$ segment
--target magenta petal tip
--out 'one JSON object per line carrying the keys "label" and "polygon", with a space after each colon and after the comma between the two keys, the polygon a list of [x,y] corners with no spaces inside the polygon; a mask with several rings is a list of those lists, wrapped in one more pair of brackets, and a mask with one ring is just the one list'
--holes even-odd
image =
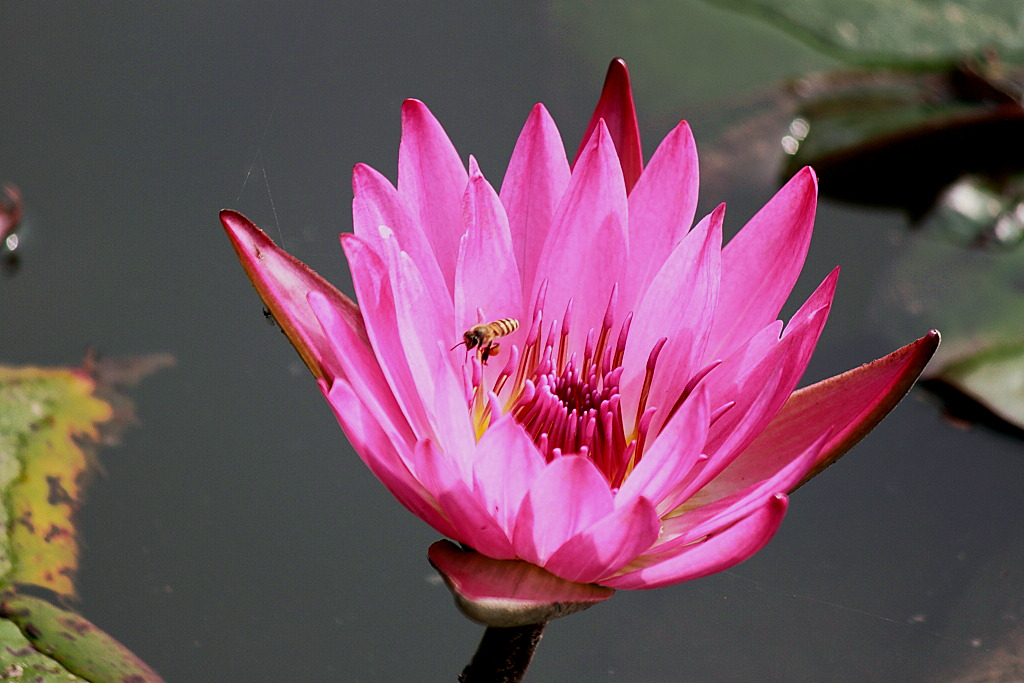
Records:
{"label": "magenta petal tip", "polygon": [[311,290],[323,293],[361,339],[366,339],[365,329],[360,311],[354,303],[309,267],[280,248],[260,229],[239,212],[226,209],[219,212],[220,219],[244,270],[268,310],[315,377],[332,379],[343,375],[340,364],[330,347],[318,321],[306,302],[307,295]]}
{"label": "magenta petal tip", "polygon": [[617,58],[610,63],[601,95],[576,156],[578,161],[591,136],[601,120],[607,125],[619,157],[627,193],[631,190],[638,180],[643,170],[643,158],[639,131],[628,69],[624,60]]}

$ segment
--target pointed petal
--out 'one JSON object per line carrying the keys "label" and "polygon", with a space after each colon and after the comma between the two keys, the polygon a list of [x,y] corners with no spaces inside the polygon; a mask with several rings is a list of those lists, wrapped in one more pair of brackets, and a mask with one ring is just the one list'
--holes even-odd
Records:
{"label": "pointed petal", "polygon": [[523,429],[510,414],[506,414],[489,426],[477,443],[473,466],[474,489],[484,502],[486,508],[512,539],[516,518],[523,500],[536,478],[545,468],[544,458]]}
{"label": "pointed petal", "polygon": [[385,226],[392,231],[402,251],[407,252],[420,271],[426,287],[434,301],[440,303],[451,300],[451,294],[447,287],[439,264],[424,229],[425,224],[416,217],[406,200],[384,176],[365,164],[357,164],[353,170],[353,232],[367,243],[379,254],[384,253],[380,240],[380,226]]}
{"label": "pointed petal", "polygon": [[306,294],[311,291],[321,292],[363,344],[368,344],[366,332],[359,307],[310,268],[276,246],[267,235],[242,215],[234,211],[225,210],[220,213],[221,221],[245,271],[264,303],[315,377],[330,382],[335,378],[345,376],[340,363],[313,312],[306,303]]}
{"label": "pointed petal", "polygon": [[541,623],[585,609],[612,596],[614,590],[599,586],[565,581],[534,565],[518,560],[495,560],[475,552],[462,549],[450,542],[442,540],[431,545],[428,554],[430,562],[440,574],[451,591],[460,610],[471,619],[492,627],[508,628]]}
{"label": "pointed petal", "polygon": [[[479,323],[477,311],[483,311],[485,322],[507,318],[525,318],[520,275],[512,249],[512,241],[507,217],[498,196],[471,159],[471,174],[463,204],[463,218],[466,229],[460,248],[455,284],[456,335]],[[517,343],[519,336],[525,336],[525,325],[523,331],[515,333],[503,343]]]}
{"label": "pointed petal", "polygon": [[775,319],[789,295],[800,273],[809,247],[816,207],[817,183],[814,173],[808,166],[792,178],[736,235],[723,249],[723,272],[719,308],[706,356],[708,360],[724,357],[753,333]]}
{"label": "pointed petal", "polygon": [[627,249],[627,204],[620,168],[606,127],[601,123],[580,158],[574,171],[569,186],[557,211],[538,268],[537,277],[529,304],[535,301],[542,282],[547,279],[546,310],[556,312],[547,319],[561,316],[570,298],[575,300],[574,322],[570,334],[570,348],[580,347],[590,327],[599,328],[614,285],[621,280],[625,268]]}
{"label": "pointed petal", "polygon": [[361,239],[353,235],[341,235],[341,242],[350,266],[354,288],[365,313],[366,331],[380,366],[396,399],[415,434],[419,437],[432,436],[433,430],[424,403],[412,375],[401,340],[395,332],[399,327],[391,285],[387,268],[381,258]]}
{"label": "pointed petal", "polygon": [[463,480],[468,483],[473,481],[472,473],[476,447],[476,435],[466,397],[463,378],[457,375],[449,360],[449,349],[439,341],[435,346],[433,353],[431,375],[434,387],[434,399],[432,416],[437,445],[447,453],[459,470]]}
{"label": "pointed petal", "polygon": [[[389,229],[381,227],[384,256],[393,297],[396,327],[391,332],[397,339],[402,349],[401,354],[429,416],[436,418],[435,406],[438,402],[435,395],[440,371],[435,362],[439,342],[446,350],[454,340],[454,315],[450,302],[437,303],[430,297],[417,266],[406,253],[400,251],[397,242]],[[434,431],[435,436],[443,437],[442,432]],[[445,363],[450,366],[445,352]],[[436,419],[432,419],[432,424],[437,424]]]}
{"label": "pointed petal", "polygon": [[402,105],[402,135],[399,153],[398,190],[410,205],[430,244],[450,292],[453,288],[459,241],[463,231],[461,219],[461,202],[468,178],[467,172],[457,152],[442,127],[422,102],[410,99]]}
{"label": "pointed petal", "polygon": [[359,456],[372,472],[401,504],[440,533],[455,538],[455,530],[441,515],[440,508],[433,496],[415,477],[404,463],[405,458],[395,450],[395,446],[376,422],[361,400],[344,380],[338,378],[329,389],[322,385],[322,389],[343,430]]}
{"label": "pointed petal", "polygon": [[877,425],[909,391],[936,349],[940,340],[938,332],[933,331],[916,341],[878,360],[796,391],[762,433],[732,464],[712,481],[700,495],[717,498],[739,489],[753,480],[763,479],[781,468],[793,455],[803,449],[830,426],[834,427],[832,435],[821,451],[812,469],[793,489],[822,471],[844,454]]}
{"label": "pointed petal", "polygon": [[766,503],[768,498],[774,495],[787,492],[801,480],[813,466],[830,434],[826,431],[804,451],[768,478],[760,481],[751,481],[747,487],[716,500],[707,498],[700,493],[686,502],[688,506],[697,499],[704,499],[703,506],[664,520],[661,541],[652,551],[658,554],[692,543],[706,536],[715,534],[744,518]]}
{"label": "pointed petal", "polygon": [[[705,451],[712,457],[699,475],[687,488],[686,495],[691,495],[704,486],[742,453],[773,419],[792,392],[807,366],[828,315],[829,308],[826,304],[810,314],[750,369],[736,369],[728,360],[709,374],[705,382],[725,366],[725,376],[734,372],[735,382],[732,391],[722,392],[736,401],[735,405],[712,426]],[[716,390],[721,391],[722,386],[709,383],[712,405],[720,405],[725,402],[716,396]],[[828,430],[826,425],[818,434]]]}
{"label": "pointed petal", "polygon": [[653,505],[644,498],[638,498],[626,505],[615,509],[608,515],[568,540],[550,557],[544,567],[555,575],[567,580],[582,583],[590,583],[617,571],[635,559],[656,541],[661,527],[660,521]]}
{"label": "pointed petal", "polygon": [[602,119],[607,126],[619,158],[627,194],[631,191],[643,171],[642,149],[628,70],[623,59],[614,59],[610,64],[600,98],[577,153],[574,166],[578,163],[593,133],[597,128]]}
{"label": "pointed petal", "polygon": [[[777,329],[777,323],[768,326],[712,371],[704,380],[710,391],[712,405],[720,405],[732,398],[737,404],[712,427],[706,451],[713,455],[712,462],[694,483],[701,486],[688,488],[692,494],[705,485],[744,450],[767,426],[788,399],[806,368],[828,316],[833,298],[838,270],[833,270],[793,316],[780,338],[773,338],[768,332]],[[819,425],[819,430],[811,440],[828,430],[828,425]]]}
{"label": "pointed petal", "polygon": [[325,335],[344,371],[344,376],[356,394],[363,399],[364,405],[398,449],[405,447],[411,449],[416,439],[370,347],[361,340],[332,305],[329,299],[319,291],[312,291],[308,296],[308,302],[321,324]]}
{"label": "pointed petal", "polygon": [[634,302],[647,287],[667,257],[688,232],[693,222],[698,196],[698,163],[696,146],[688,124],[684,120],[661,143],[628,198],[630,259],[627,276],[621,297],[625,310],[634,310]]}
{"label": "pointed petal", "polygon": [[570,170],[560,135],[551,116],[541,104],[537,104],[533,109],[518,139],[503,180],[500,197],[508,216],[514,252],[522,278],[522,296],[527,297],[532,293],[537,266],[556,210],[569,183]]}
{"label": "pointed petal", "polygon": [[454,528],[455,532],[451,537],[464,543],[484,554],[495,559],[514,559],[515,555],[507,536],[484,507],[481,501],[461,477],[457,469],[449,460],[446,453],[438,450],[429,440],[418,441],[415,449],[416,475],[437,501],[446,518]]}
{"label": "pointed petal", "polygon": [[724,531],[703,541],[684,548],[682,552],[664,559],[650,559],[651,564],[621,575],[601,580],[599,584],[618,589],[650,589],[697,579],[729,568],[747,559],[763,548],[777,530],[785,514],[788,500],[783,494],[771,497],[768,503],[746,518]]}
{"label": "pointed petal", "polygon": [[[774,372],[779,360],[789,351],[778,349],[780,342],[795,331],[800,331],[803,336],[816,329],[818,335],[826,320],[834,296],[838,272],[838,268],[831,272],[793,316],[783,330],[782,321],[773,321],[741,345],[706,377],[703,383],[710,388],[711,405],[721,405],[738,396],[749,396],[743,386],[744,378],[748,388],[758,388],[766,377]],[[818,336],[814,336],[814,343],[801,342],[792,348],[802,347],[805,353],[810,354]],[[794,366],[790,374],[802,373],[804,369]],[[731,420],[738,420],[740,413],[734,411]]]}
{"label": "pointed petal", "polygon": [[724,204],[720,206],[696,226],[670,254],[640,301],[631,325],[623,366],[632,372],[623,378],[628,409],[633,412],[643,384],[647,360],[657,340],[664,336],[668,338],[658,357],[647,406],[659,408],[650,427],[656,434],[686,385],[700,367],[706,341],[706,331],[714,318],[722,270],[720,261]]}
{"label": "pointed petal", "polygon": [[[776,411],[792,392],[804,371],[828,317],[834,296],[839,269],[834,269],[822,282],[792,317],[780,336],[775,336],[779,324],[776,320],[745,342],[707,376],[705,382],[711,391],[711,404],[716,405],[739,398],[741,408],[745,399],[755,394],[767,375],[782,367],[783,375],[777,388],[779,403],[771,409]],[[728,419],[714,427],[713,432],[723,435],[725,425],[740,418],[742,411],[732,410]],[[710,441],[714,445],[719,441],[713,436]]]}
{"label": "pointed petal", "polygon": [[605,478],[587,458],[576,456],[565,456],[553,460],[535,480],[520,509],[513,537],[514,546],[519,557],[543,567],[549,556],[574,535],[610,513],[614,506],[612,496]]}
{"label": "pointed petal", "polygon": [[840,270],[837,265],[825,278],[791,318],[782,334],[783,338],[793,330],[798,329],[810,318],[816,315],[820,309],[830,309],[835,294]]}
{"label": "pointed petal", "polygon": [[616,494],[616,506],[642,496],[657,506],[663,501],[670,491],[676,487],[697,463],[706,439],[709,425],[710,413],[706,389],[699,385],[693,395],[689,397],[656,437]]}

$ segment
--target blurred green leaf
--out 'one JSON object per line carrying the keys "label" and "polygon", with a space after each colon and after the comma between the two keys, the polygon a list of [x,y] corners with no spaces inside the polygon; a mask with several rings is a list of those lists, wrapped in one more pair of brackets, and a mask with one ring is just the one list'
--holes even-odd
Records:
{"label": "blurred green leaf", "polygon": [[903,235],[899,253],[881,282],[875,313],[897,338],[926,323],[943,330],[943,343],[925,374],[928,378],[942,381],[979,403],[1006,422],[1024,430],[1024,176],[995,183],[969,175],[948,188],[918,229]]}
{"label": "blurred green leaf", "polygon": [[28,585],[41,587],[62,596],[74,596],[73,578],[78,566],[78,548],[73,519],[82,502],[85,482],[96,462],[96,445],[115,441],[121,428],[133,419],[133,403],[118,390],[133,384],[157,369],[174,363],[166,353],[134,358],[98,361],[89,357],[82,369],[0,366],[0,587],[7,587],[0,599],[0,680],[65,681],[78,678],[99,683],[115,681],[154,682],[161,679],[122,645],[81,617],[38,598],[19,594],[16,587]]}
{"label": "blurred green leaf", "polygon": [[986,348],[978,353],[943,367],[938,377],[971,398],[984,405],[1001,419],[1024,429],[1024,339],[1018,343]]}
{"label": "blurred green leaf", "polygon": [[1024,54],[1024,13],[1019,2],[1010,0],[825,0],[706,0],[711,4],[759,17],[797,39],[852,64],[878,66],[899,66],[953,62],[965,56],[978,55],[985,51],[996,50],[1005,58],[1021,58]]}
{"label": "blurred green leaf", "polygon": [[997,62],[975,62],[951,68],[925,71],[864,70],[832,72],[805,77],[791,84],[796,113],[782,147],[790,155],[784,177],[809,164],[823,177],[822,194],[857,203],[904,208],[916,219],[930,207],[939,191],[965,173],[1003,174],[1024,168],[1024,109],[1020,104],[1022,75]]}
{"label": "blurred green leaf", "polygon": [[[8,592],[3,595],[0,605],[0,628],[5,624],[4,619],[16,625],[29,647],[50,657],[75,676],[97,683],[111,683],[115,681],[130,681],[134,683],[159,683],[163,679],[116,640],[77,614],[61,609],[42,599]],[[61,680],[69,680],[66,673]],[[0,640],[9,649],[10,645]]]}
{"label": "blurred green leaf", "polygon": [[[580,79],[589,73],[591,98],[584,98],[579,115],[590,115],[602,78],[611,57],[623,57],[629,65],[647,157],[654,151],[653,143],[682,118],[688,119],[702,142],[707,140],[724,108],[734,103],[738,92],[758,90],[789,75],[839,66],[835,61],[807,49],[764,22],[740,18],[734,13],[700,1],[660,0],[624,2],[613,0],[548,0],[544,12],[550,33],[570,50],[563,59],[553,62],[546,77],[559,92],[579,91]],[[562,131],[570,138],[583,132]]]}
{"label": "blurred green leaf", "polygon": [[108,403],[94,396],[95,383],[84,372],[66,369],[16,368],[0,366],[0,495],[5,503],[0,510],[0,580],[4,583],[26,583],[41,586],[63,595],[74,595],[72,579],[78,563],[78,550],[72,517],[81,503],[83,479],[91,464],[85,448],[98,441],[97,425],[113,417],[113,409]]}
{"label": "blurred green leaf", "polygon": [[5,619],[0,619],[0,680],[27,681],[37,681],[41,683],[67,683],[74,675],[48,656],[37,651],[14,623]]}

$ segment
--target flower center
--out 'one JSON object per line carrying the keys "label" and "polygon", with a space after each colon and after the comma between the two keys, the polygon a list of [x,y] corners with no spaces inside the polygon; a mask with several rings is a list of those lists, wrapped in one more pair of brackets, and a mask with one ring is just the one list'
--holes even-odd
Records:
{"label": "flower center", "polygon": [[479,357],[473,360],[473,414],[478,436],[485,431],[493,415],[508,412],[522,425],[548,460],[571,454],[589,457],[604,474],[612,487],[618,487],[641,458],[655,408],[646,406],[657,358],[666,340],[662,338],[653,347],[647,365],[645,378],[630,426],[626,430],[620,387],[623,372],[622,363],[633,313],[625,315],[613,344],[611,343],[618,287],[613,289],[601,327],[589,329],[582,355],[568,348],[574,301],[569,301],[562,321],[554,320],[547,324],[542,320],[546,285],[539,292],[532,322],[522,352],[513,344],[505,366],[490,389],[484,389]]}

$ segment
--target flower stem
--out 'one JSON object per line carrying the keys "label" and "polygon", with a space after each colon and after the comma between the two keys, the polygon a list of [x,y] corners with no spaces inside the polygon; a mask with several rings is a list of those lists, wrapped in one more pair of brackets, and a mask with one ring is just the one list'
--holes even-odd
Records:
{"label": "flower stem", "polygon": [[487,628],[472,660],[465,668],[458,679],[460,683],[517,683],[523,679],[541,638],[547,622],[508,628],[491,627]]}

